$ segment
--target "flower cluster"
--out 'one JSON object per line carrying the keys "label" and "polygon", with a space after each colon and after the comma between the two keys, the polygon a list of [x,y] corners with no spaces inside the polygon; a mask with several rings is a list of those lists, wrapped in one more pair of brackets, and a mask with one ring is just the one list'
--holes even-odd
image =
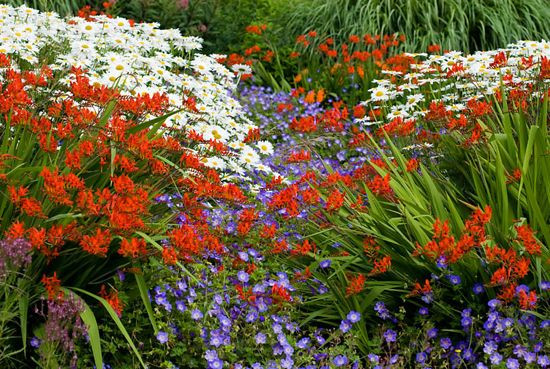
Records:
{"label": "flower cluster", "polygon": [[[466,117],[483,115],[489,112],[491,107],[480,101],[494,95],[498,100],[509,99],[513,108],[525,108],[533,94],[540,94],[535,87],[538,81],[548,81],[548,61],[550,57],[550,42],[522,41],[502,49],[486,51],[479,51],[469,56],[455,50],[442,54],[406,54],[410,59],[407,69],[387,67],[382,72],[388,77],[374,81],[376,85],[370,89],[370,97],[360,104],[381,112],[380,118],[365,116],[362,120],[365,125],[378,124],[398,118],[411,121],[415,121],[422,117],[426,120],[435,120],[449,117],[454,118],[448,124],[449,129],[466,128]],[[437,98],[425,99],[428,93]]]}
{"label": "flower cluster", "polygon": [[31,256],[32,246],[27,240],[22,238],[12,239],[11,238],[0,240],[0,279],[3,279],[7,277],[8,273],[16,273],[19,269],[28,265],[31,261]]}
{"label": "flower cluster", "polygon": [[[182,37],[179,31],[174,29],[160,30],[157,24],[137,23],[121,18],[112,18],[102,15],[61,19],[54,13],[42,13],[24,6],[18,8],[2,5],[0,9],[0,36],[3,40],[0,49],[0,53],[11,55],[22,62],[36,65],[43,62],[42,57],[44,50],[49,49],[51,69],[57,71],[75,67],[83,70],[83,76],[89,79],[91,85],[115,87],[126,97],[161,94],[166,97],[170,110],[176,112],[163,122],[165,126],[199,133],[205,140],[219,141],[233,150],[233,155],[216,156],[205,163],[209,166],[227,168],[233,172],[242,173],[242,167],[255,167],[259,162],[258,150],[244,142],[247,134],[253,126],[244,114],[238,102],[229,95],[236,83],[233,73],[217,62],[215,58],[200,54],[193,55],[193,51],[200,50],[202,39],[195,37]],[[75,76],[66,76],[60,80],[65,86],[75,82]],[[162,111],[149,111],[152,116],[162,116]]]}
{"label": "flower cluster", "polygon": [[[368,354],[369,367],[379,369],[413,367],[423,368],[446,365],[452,368],[467,367],[482,369],[500,365],[509,369],[516,369],[524,367],[538,367],[545,368],[550,366],[548,354],[548,332],[550,322],[528,312],[523,312],[512,306],[506,307],[500,300],[492,299],[485,305],[475,305],[475,310],[470,307],[459,310],[448,311],[449,319],[440,322],[434,319],[429,319],[422,307],[414,320],[406,315],[406,310],[403,305],[393,315],[382,301],[377,302],[374,308],[377,314],[384,322],[380,328],[380,348]],[[476,287],[472,292],[477,296],[485,292]],[[546,281],[542,291],[549,290]],[[451,325],[458,321],[457,328]]]}

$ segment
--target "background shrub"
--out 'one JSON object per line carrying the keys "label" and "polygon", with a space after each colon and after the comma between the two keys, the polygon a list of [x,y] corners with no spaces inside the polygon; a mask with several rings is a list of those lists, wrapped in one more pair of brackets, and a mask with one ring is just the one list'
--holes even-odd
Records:
{"label": "background shrub", "polygon": [[17,6],[25,4],[30,7],[43,11],[53,11],[63,16],[68,15],[74,14],[82,7],[86,5],[90,1],[82,0],[1,0],[0,4],[5,4],[15,6]]}
{"label": "background shrub", "polygon": [[[461,50],[465,52],[503,47],[517,40],[549,38],[550,32],[547,21],[550,16],[550,8],[546,0],[299,0],[295,1],[277,0],[127,0],[115,2],[108,12],[138,21],[159,22],[162,28],[179,28],[184,35],[199,35],[205,39],[206,51],[218,53],[241,50],[246,26],[252,23],[267,23],[272,27],[276,36],[277,47],[292,46],[297,36],[311,30],[316,30],[322,35],[333,37],[338,41],[345,42],[350,34],[387,34],[398,33],[407,35],[406,47],[408,51],[424,51],[428,45],[438,43],[445,49]],[[47,11],[55,11],[63,15],[76,13],[79,8],[89,5],[97,9],[102,8],[103,1],[95,0],[2,0],[0,3],[15,5],[26,4],[31,7]]]}

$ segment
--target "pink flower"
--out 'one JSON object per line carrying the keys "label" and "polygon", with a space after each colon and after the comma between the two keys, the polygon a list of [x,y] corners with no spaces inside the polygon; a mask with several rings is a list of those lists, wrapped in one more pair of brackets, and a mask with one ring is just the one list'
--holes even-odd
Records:
{"label": "pink flower", "polygon": [[189,6],[189,0],[180,0],[179,5],[182,9],[186,10]]}

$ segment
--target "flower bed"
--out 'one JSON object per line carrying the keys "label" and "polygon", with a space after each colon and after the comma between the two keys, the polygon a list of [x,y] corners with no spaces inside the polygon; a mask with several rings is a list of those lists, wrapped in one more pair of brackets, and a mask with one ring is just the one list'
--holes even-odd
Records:
{"label": "flower bed", "polygon": [[[390,55],[397,38],[349,38],[358,50],[376,44],[381,57],[352,58],[347,48],[305,34],[298,42],[318,41],[323,59],[340,52],[353,74],[333,65],[323,70],[318,81],[302,70],[289,93],[251,85],[235,90],[239,75],[251,72],[236,55],[224,61],[235,66],[233,73],[217,61],[225,57],[199,55],[200,39],[183,37],[176,31],[105,16],[61,19],[54,14],[4,6],[0,8],[1,140],[0,172],[1,208],[0,279],[3,283],[0,326],[0,363],[34,362],[43,367],[281,368],[534,367],[547,367],[550,337],[549,312],[550,163],[548,159],[549,47],[547,42],[521,42],[504,49],[463,56],[458,52]],[[359,86],[335,95],[348,82]],[[359,80],[349,76],[368,70]]]}

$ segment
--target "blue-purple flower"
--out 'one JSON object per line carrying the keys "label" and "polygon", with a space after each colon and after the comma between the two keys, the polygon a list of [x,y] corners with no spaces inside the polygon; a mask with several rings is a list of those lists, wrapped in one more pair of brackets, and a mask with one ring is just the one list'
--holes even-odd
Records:
{"label": "blue-purple flower", "polygon": [[456,275],[448,275],[447,277],[449,281],[452,285],[459,285],[461,283],[461,279],[460,276]]}
{"label": "blue-purple flower", "polygon": [[348,359],[345,355],[338,355],[334,358],[333,362],[336,367],[340,367],[348,364],[349,360]]}
{"label": "blue-purple flower", "polygon": [[157,340],[162,344],[168,342],[168,337],[169,339],[168,333],[163,331],[159,331],[156,336]]}
{"label": "blue-purple flower", "polygon": [[351,310],[347,315],[347,320],[348,320],[353,324],[359,322],[361,319],[361,314],[358,312]]}
{"label": "blue-purple flower", "polygon": [[389,329],[385,331],[383,335],[383,336],[387,343],[395,342],[397,337],[397,333],[391,329]]}

